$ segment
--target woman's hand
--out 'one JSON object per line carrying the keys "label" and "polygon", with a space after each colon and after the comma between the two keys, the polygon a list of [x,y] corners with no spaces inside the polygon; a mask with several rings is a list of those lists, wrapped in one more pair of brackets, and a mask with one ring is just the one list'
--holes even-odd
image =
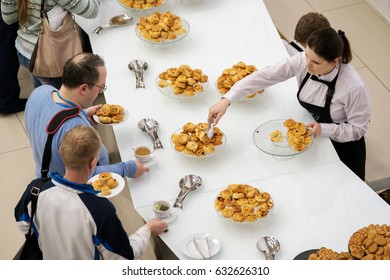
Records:
{"label": "woman's hand", "polygon": [[312,122],[312,123],[307,124],[307,127],[311,127],[312,129],[312,133],[315,139],[316,138],[319,136],[320,136],[321,132],[321,124],[316,122]]}
{"label": "woman's hand", "polygon": [[212,118],[212,117],[216,115],[216,117],[214,121],[214,123],[215,127],[218,123],[220,119],[225,113],[227,109],[230,104],[230,102],[228,99],[224,98],[223,97],[220,101],[210,107],[208,117],[207,123],[210,123]]}
{"label": "woman's hand", "polygon": [[153,218],[146,223],[146,225],[150,230],[152,235],[158,235],[160,234],[168,229],[168,225],[166,222],[156,218]]}
{"label": "woman's hand", "polygon": [[135,161],[136,163],[136,172],[133,178],[135,178],[139,177],[143,175],[150,170],[149,167],[148,167],[141,163],[137,161]]}

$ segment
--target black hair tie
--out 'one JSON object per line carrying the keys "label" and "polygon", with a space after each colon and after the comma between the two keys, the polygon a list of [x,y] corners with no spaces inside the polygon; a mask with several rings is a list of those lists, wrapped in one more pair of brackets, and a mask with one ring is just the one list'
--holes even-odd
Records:
{"label": "black hair tie", "polygon": [[338,34],[340,37],[344,37],[345,36],[345,32],[341,30],[338,30]]}

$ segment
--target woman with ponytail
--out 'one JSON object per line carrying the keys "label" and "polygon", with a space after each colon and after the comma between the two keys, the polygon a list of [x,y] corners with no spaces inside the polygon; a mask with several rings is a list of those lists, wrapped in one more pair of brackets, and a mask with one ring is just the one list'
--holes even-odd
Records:
{"label": "woman with ponytail", "polygon": [[216,114],[215,126],[232,102],[259,90],[297,76],[299,89],[297,95],[298,101],[313,117],[314,121],[306,125],[311,127],[314,137],[329,137],[342,162],[364,181],[365,175],[366,148],[364,138],[366,134],[371,114],[371,101],[368,89],[355,70],[349,63],[353,59],[349,41],[343,31],[337,31],[332,28],[324,28],[312,33],[308,39],[306,48],[304,52],[288,58],[273,65],[254,72],[235,84],[223,98],[209,109],[208,122]]}
{"label": "woman with ponytail", "polygon": [[[41,24],[41,3],[44,1],[44,12],[47,12],[58,6],[71,13],[79,15],[86,18],[93,18],[97,16],[99,5],[99,0],[1,0],[1,14],[4,21],[8,24],[19,22],[19,26],[18,35],[15,42],[16,47],[20,64],[28,69],[29,62],[36,43],[37,42]],[[32,75],[34,87],[37,87],[43,84],[49,84],[59,89],[62,83],[62,78],[55,78],[39,77]]]}

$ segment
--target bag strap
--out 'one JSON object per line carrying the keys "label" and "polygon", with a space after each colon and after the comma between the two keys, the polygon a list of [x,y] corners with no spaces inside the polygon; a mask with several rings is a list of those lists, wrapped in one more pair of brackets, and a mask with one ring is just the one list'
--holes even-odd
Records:
{"label": "bag strap", "polygon": [[30,237],[32,228],[33,218],[36,212],[38,197],[39,196],[41,187],[48,181],[48,178],[42,178],[37,181],[36,185],[32,187],[30,194],[31,204],[31,218],[29,230],[27,234],[25,235],[26,239]]}
{"label": "bag strap", "polygon": [[55,134],[65,121],[78,115],[81,111],[81,107],[72,107],[74,108],[65,109],[59,112],[55,115],[53,117],[48,124],[46,128],[46,132],[48,133],[48,137],[46,141],[45,147],[42,159],[41,173],[41,177],[47,177],[48,172],[51,158],[51,154],[52,142],[54,134]]}

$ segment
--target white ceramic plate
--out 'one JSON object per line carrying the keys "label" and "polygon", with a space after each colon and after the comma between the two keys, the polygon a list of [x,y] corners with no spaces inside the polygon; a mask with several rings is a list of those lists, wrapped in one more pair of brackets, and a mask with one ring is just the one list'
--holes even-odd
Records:
{"label": "white ceramic plate", "polygon": [[[226,144],[227,139],[226,138],[225,133],[222,138],[222,144],[217,146],[213,146],[215,147],[215,151],[212,153],[208,153],[202,156],[198,156],[187,154],[183,152],[180,152],[175,149],[174,144],[172,141],[172,139],[170,139],[170,143],[173,150],[177,153],[187,157],[194,158],[207,158],[215,155],[222,151],[222,150]],[[184,130],[181,128],[177,130],[172,134],[179,134]]]}
{"label": "white ceramic plate", "polygon": [[[280,119],[278,120],[272,120],[265,123],[256,128],[253,134],[253,141],[257,148],[264,152],[274,156],[292,156],[300,154],[310,148],[313,142],[307,146],[303,151],[296,151],[288,144],[286,134],[288,130],[283,124],[286,119]],[[284,137],[282,142],[276,143],[272,142],[270,138],[270,133],[278,129],[283,135]]]}
{"label": "white ceramic plate", "polygon": [[[193,98],[202,94],[205,93],[206,90],[208,86],[208,81],[205,83],[201,83],[203,87],[203,91],[194,93],[194,95],[192,96],[187,96],[183,94],[174,94],[174,92],[172,88],[168,85],[168,86],[164,88],[159,86],[158,83],[160,79],[157,76],[155,83],[158,90],[163,94],[169,97],[181,99],[184,99]],[[170,82],[169,80],[168,83]]]}
{"label": "white ceramic plate", "polygon": [[[220,251],[221,247],[221,243],[214,235],[206,233],[196,233],[187,237],[182,241],[181,245],[181,249],[184,254],[189,257],[195,259],[203,259],[201,255],[197,250],[193,242],[194,238],[197,240],[199,248],[206,257],[212,257],[216,255]],[[210,255],[208,252],[207,245],[209,247]],[[207,235],[207,240],[206,238]]]}
{"label": "white ceramic plate", "polygon": [[170,40],[172,39],[167,39],[160,42],[158,42],[144,38],[137,27],[135,29],[136,35],[137,35],[139,39],[156,47],[162,46],[161,47],[173,44],[174,43],[178,42],[185,38],[188,34],[190,30],[190,28],[189,24],[184,18],[180,17],[182,24],[182,26],[186,31],[187,32],[177,35],[176,39]]}
{"label": "white ceramic plate", "polygon": [[123,119],[121,122],[117,123],[112,123],[108,124],[102,123],[99,121],[99,116],[95,115],[94,113],[93,117],[94,121],[95,121],[100,124],[106,126],[113,126],[121,124],[126,121],[129,117],[129,113],[127,109],[125,107],[123,114],[124,114]]}
{"label": "white ceramic plate", "polygon": [[[113,178],[117,180],[118,182],[118,186],[112,189],[111,190],[111,194],[106,196],[101,195],[100,193],[98,194],[97,195],[101,197],[110,198],[115,196],[120,193],[123,189],[125,185],[125,183],[124,178],[118,174],[111,172]],[[95,181],[99,179],[99,174],[96,175],[89,179],[89,182],[93,183]]]}

